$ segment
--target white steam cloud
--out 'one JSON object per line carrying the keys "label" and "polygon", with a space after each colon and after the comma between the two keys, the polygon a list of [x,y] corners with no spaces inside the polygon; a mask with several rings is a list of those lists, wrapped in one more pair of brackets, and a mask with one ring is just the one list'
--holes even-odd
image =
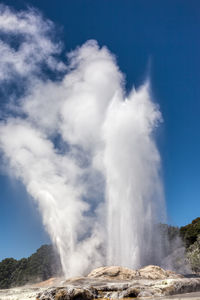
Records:
{"label": "white steam cloud", "polygon": [[68,54],[68,66],[58,59],[62,44],[55,42],[53,33],[55,29],[52,23],[43,19],[37,11],[32,10],[20,12],[15,12],[4,6],[0,6],[0,82],[2,94],[7,97],[0,127],[0,147],[5,162],[15,176],[21,180],[29,193],[36,202],[40,210],[44,225],[59,252],[64,273],[68,276],[84,274],[92,268],[105,264],[112,264],[136,267],[159,260],[159,246],[155,247],[153,238],[154,224],[159,221],[158,211],[164,211],[164,207],[160,177],[160,157],[153,136],[154,130],[162,118],[157,106],[152,102],[149,84],[144,84],[139,90],[133,90],[126,98],[124,88],[124,78],[117,65],[115,58],[106,47],[100,48],[96,41],[90,41]]}

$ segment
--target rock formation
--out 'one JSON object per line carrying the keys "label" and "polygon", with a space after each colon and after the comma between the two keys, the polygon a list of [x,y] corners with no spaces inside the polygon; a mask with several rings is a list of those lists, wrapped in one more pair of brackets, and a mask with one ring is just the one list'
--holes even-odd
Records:
{"label": "rock formation", "polygon": [[157,266],[150,265],[137,270],[133,270],[126,268],[117,266],[105,267],[101,267],[94,270],[86,277],[78,277],[69,279],[62,284],[62,287],[50,288],[38,295],[38,300],[90,300],[99,298],[116,299],[131,297],[144,297],[165,296],[191,292],[200,291],[200,277],[188,278],[170,271],[167,271]]}
{"label": "rock formation", "polygon": [[171,271],[167,271],[158,266],[150,265],[143,268],[137,270],[133,270],[128,268],[118,266],[102,267],[93,270],[88,276],[90,278],[95,278],[111,280],[113,279],[120,280],[129,280],[142,278],[143,279],[156,279],[177,278],[182,278],[183,276],[181,275]]}

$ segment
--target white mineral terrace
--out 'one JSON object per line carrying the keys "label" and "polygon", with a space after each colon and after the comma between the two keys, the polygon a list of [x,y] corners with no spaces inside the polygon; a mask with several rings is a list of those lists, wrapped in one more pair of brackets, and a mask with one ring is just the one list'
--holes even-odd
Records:
{"label": "white mineral terrace", "polygon": [[[45,288],[44,288],[23,287],[19,288],[15,288],[3,290],[0,290],[0,300],[36,300],[37,294],[45,290]],[[159,297],[153,299],[156,300],[154,299],[162,300],[199,300],[200,298],[200,292],[196,292],[194,293],[190,293],[172,296],[166,297]],[[124,298],[124,300],[127,300],[132,298]]]}
{"label": "white mineral terrace", "polygon": [[45,290],[45,288],[21,287],[19,288],[14,288],[10,289],[0,290],[0,300],[35,300],[38,293],[39,293]]}

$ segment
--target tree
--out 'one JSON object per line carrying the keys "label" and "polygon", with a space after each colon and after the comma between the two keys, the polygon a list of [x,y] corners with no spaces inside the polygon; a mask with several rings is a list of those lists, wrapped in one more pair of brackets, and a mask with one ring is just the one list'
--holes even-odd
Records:
{"label": "tree", "polygon": [[200,217],[194,219],[191,224],[189,224],[180,228],[180,233],[182,238],[185,243],[186,248],[189,248],[192,244],[196,242],[197,238],[197,237],[200,233]]}
{"label": "tree", "polygon": [[30,282],[32,283],[40,281],[45,280],[51,277],[61,275],[61,267],[60,260],[58,255],[55,251],[52,245],[43,245],[33,254],[28,258],[23,258],[18,261],[12,258],[8,258],[0,262],[0,289],[9,288],[15,286],[20,286]]}
{"label": "tree", "polygon": [[9,288],[12,283],[12,275],[16,268],[17,264],[17,260],[16,260],[12,258],[7,258],[3,260],[2,261],[0,264],[0,289]]}
{"label": "tree", "polygon": [[187,253],[187,257],[189,261],[191,267],[194,272],[200,272],[200,233],[197,237],[197,238],[196,242],[189,247]]}

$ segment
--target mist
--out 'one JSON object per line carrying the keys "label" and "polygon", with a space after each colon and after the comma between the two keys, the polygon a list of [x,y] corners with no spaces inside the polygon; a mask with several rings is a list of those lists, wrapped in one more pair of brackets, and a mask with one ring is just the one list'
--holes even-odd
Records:
{"label": "mist", "polygon": [[161,177],[161,161],[155,138],[156,129],[162,120],[158,105],[153,100],[149,78],[137,89],[133,88],[128,95],[125,89],[125,77],[118,67],[116,58],[106,46],[100,47],[95,39],[88,41],[66,55],[66,60],[60,59],[64,46],[56,37],[56,27],[51,21],[47,20],[37,11],[32,9],[16,12],[1,4],[0,14],[0,89],[5,101],[1,115],[0,130],[0,148],[4,165],[10,173],[22,182],[40,211],[44,226],[59,253],[64,274],[70,276],[85,274],[95,267],[106,265],[119,265],[135,268],[151,263],[161,264],[162,250],[159,240],[159,232],[155,232],[155,224],[165,219],[165,207]]}

